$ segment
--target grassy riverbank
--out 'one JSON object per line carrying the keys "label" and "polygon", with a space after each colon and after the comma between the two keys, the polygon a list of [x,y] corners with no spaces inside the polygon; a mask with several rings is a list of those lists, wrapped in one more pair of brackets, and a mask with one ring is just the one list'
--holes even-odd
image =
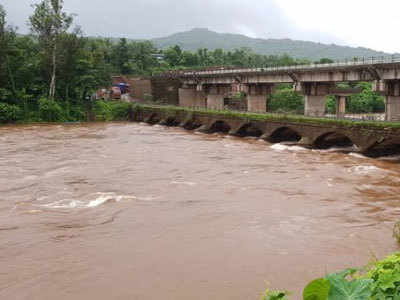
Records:
{"label": "grassy riverbank", "polygon": [[125,121],[130,119],[132,112],[134,106],[130,103],[115,101],[97,101],[88,103],[72,105],[63,105],[55,101],[43,98],[38,101],[38,105],[32,106],[20,106],[0,103],[0,124],[16,123],[18,124],[48,122],[56,122],[60,123],[67,122],[104,121]]}

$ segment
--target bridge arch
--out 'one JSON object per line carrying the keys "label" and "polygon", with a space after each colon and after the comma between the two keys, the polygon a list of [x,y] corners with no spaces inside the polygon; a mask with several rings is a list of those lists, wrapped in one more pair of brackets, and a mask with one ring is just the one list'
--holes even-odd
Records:
{"label": "bridge arch", "polygon": [[260,137],[263,135],[263,131],[255,125],[251,123],[246,123],[237,130],[236,134],[239,136],[244,137],[248,136],[253,137]]}
{"label": "bridge arch", "polygon": [[208,131],[210,133],[214,133],[218,132],[225,133],[229,133],[230,129],[231,131],[231,126],[226,122],[222,120],[218,120],[214,122],[213,122]]}
{"label": "bridge arch", "polygon": [[161,119],[160,115],[156,113],[152,113],[145,121],[145,122],[153,125],[158,123],[162,120]]}
{"label": "bridge arch", "polygon": [[400,155],[400,139],[388,139],[379,143],[377,142],[364,151],[364,154],[371,157],[379,157],[395,155]]}
{"label": "bridge arch", "polygon": [[201,127],[202,125],[202,123],[194,119],[189,119],[180,124],[182,127],[187,130],[195,130]]}
{"label": "bridge arch", "polygon": [[285,127],[280,127],[274,130],[267,139],[268,141],[272,143],[289,142],[296,142],[300,141],[302,137],[300,133],[294,129],[290,127],[284,126]]}
{"label": "bridge arch", "polygon": [[328,149],[334,147],[351,147],[355,145],[356,145],[350,137],[342,133],[334,131],[330,131],[321,135],[315,139],[314,143],[313,143],[315,148],[320,149]]}
{"label": "bridge arch", "polygon": [[176,116],[170,116],[166,118],[163,122],[165,124],[162,124],[168,126],[172,127],[176,127],[179,126],[180,123]]}

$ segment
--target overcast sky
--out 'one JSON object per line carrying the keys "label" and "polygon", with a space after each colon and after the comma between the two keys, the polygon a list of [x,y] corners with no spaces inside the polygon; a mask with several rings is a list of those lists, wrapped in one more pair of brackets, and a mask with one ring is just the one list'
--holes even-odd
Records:
{"label": "overcast sky", "polygon": [[[69,12],[78,14],[74,22],[81,26],[85,34],[93,36],[140,38],[160,37],[198,27],[205,28],[219,32],[240,33],[253,37],[268,38],[287,38],[345,45],[365,47],[388,52],[400,52],[400,39],[398,38],[400,26],[400,0],[382,0],[378,2],[369,0],[337,0],[333,1],[319,0],[114,0],[65,0],[65,9]],[[10,24],[18,26],[20,32],[28,32],[27,20],[32,11],[31,5],[39,0],[0,0],[8,13],[8,20]]]}

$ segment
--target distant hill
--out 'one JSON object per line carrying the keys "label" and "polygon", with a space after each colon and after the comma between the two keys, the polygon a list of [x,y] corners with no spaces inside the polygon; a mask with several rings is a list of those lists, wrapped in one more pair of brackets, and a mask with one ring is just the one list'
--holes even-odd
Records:
{"label": "distant hill", "polygon": [[211,50],[219,48],[226,50],[232,50],[244,47],[252,49],[255,53],[269,55],[289,54],[291,56],[297,58],[307,58],[313,60],[318,60],[322,58],[330,58],[336,60],[357,57],[367,57],[388,55],[388,53],[381,52],[366,48],[359,47],[357,48],[332,44],[330,45],[312,42],[287,39],[261,39],[251,38],[244,35],[237,34],[221,33],[214,32],[207,29],[198,28],[185,32],[177,33],[166,37],[153,39],[152,42],[159,48],[167,48],[171,46],[178,45],[185,50],[195,51],[200,48],[207,48]]}

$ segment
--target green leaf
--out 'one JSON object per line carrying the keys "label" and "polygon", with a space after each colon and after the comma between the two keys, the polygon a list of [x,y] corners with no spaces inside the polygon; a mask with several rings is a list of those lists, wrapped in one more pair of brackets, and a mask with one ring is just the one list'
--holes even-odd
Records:
{"label": "green leaf", "polygon": [[330,289],[330,284],[329,280],[325,279],[316,279],[307,285],[303,292],[303,300],[327,300],[328,298],[329,293]]}
{"label": "green leaf", "polygon": [[345,274],[332,274],[327,276],[328,281],[329,279],[331,289],[330,290],[328,300],[369,300],[371,296],[372,292],[372,286],[373,280],[369,279],[361,279],[350,281],[346,281]]}

